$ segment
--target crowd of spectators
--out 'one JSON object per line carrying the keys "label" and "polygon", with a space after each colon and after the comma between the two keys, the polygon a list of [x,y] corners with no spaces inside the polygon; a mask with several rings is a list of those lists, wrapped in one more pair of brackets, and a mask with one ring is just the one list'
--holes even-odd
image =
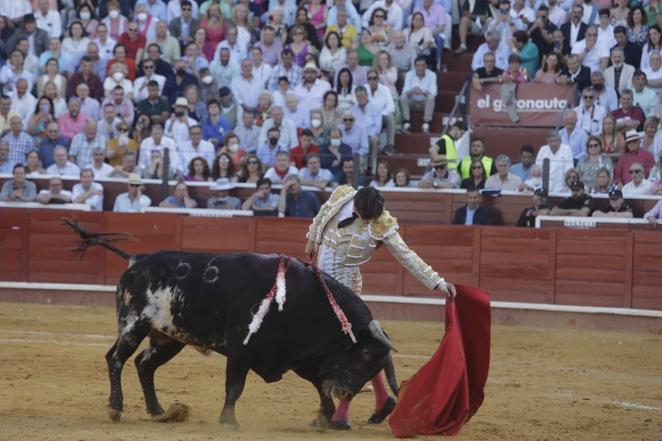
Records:
{"label": "crowd of spectators", "polygon": [[[104,188],[95,178],[124,178],[129,188],[112,203],[116,211],[137,211],[154,203],[141,191],[143,179],[177,178],[180,182],[159,206],[193,208],[198,204],[188,196],[187,182],[209,182],[215,195],[207,201],[207,208],[251,209],[255,212],[311,217],[319,207],[317,196],[301,187],[311,186],[321,189],[347,183],[380,187],[463,188],[468,191],[533,191],[541,187],[543,160],[550,159],[549,192],[574,194],[579,181],[585,194],[621,192],[624,197],[662,193],[662,135],[660,131],[662,79],[662,13],[658,0],[633,1],[483,0],[452,2],[448,0],[307,1],[281,0],[7,0],[0,2],[0,173],[14,173],[0,193],[0,200],[85,203],[93,210],[102,210]],[[395,132],[412,130],[411,111],[422,112],[421,132],[431,131],[443,52],[451,47],[451,28],[456,23],[459,35],[458,54],[467,50],[467,36],[477,33],[485,40],[473,54],[471,84],[478,91],[488,82],[500,84],[502,100],[512,122],[520,121],[515,102],[518,84],[577,85],[578,105],[562,113],[562,129],[550,133],[544,146],[522,145],[519,159],[499,154],[488,156],[489,146],[484,139],[469,136],[469,154],[459,158],[456,143],[465,135],[466,127],[456,122],[430,149],[430,170],[413,181],[407,169],[392,170],[388,160],[381,161],[370,171],[369,156],[396,153]],[[255,184],[257,193],[242,202],[229,194],[236,182]],[[49,189],[37,192],[26,176],[50,175]],[[468,202],[466,219],[487,219],[478,208],[480,196]],[[62,176],[80,177],[70,194],[62,188]],[[280,197],[270,194],[272,184],[282,185]]]}

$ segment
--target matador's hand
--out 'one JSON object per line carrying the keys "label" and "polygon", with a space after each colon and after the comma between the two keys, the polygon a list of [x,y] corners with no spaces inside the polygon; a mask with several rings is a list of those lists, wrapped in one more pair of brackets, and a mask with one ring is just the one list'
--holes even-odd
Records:
{"label": "matador's hand", "polygon": [[441,291],[450,297],[453,298],[457,295],[456,289],[454,284],[447,282],[443,283],[442,282],[439,286],[440,291]]}

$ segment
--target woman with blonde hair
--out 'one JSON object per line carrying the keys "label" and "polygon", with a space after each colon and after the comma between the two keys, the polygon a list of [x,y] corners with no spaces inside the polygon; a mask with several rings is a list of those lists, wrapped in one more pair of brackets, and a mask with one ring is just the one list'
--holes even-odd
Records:
{"label": "woman with blonde hair", "polygon": [[614,163],[621,156],[625,150],[625,140],[623,134],[616,129],[616,119],[611,113],[605,116],[602,122],[602,130],[599,136],[602,146],[603,152],[611,158]]}
{"label": "woman with blonde hair", "polygon": [[655,136],[657,134],[660,121],[657,117],[648,117],[645,121],[643,127],[643,136],[640,147],[653,153]]}
{"label": "woman with blonde hair", "polygon": [[59,61],[55,58],[51,58],[46,62],[45,73],[39,79],[37,83],[37,95],[41,97],[44,93],[44,87],[47,82],[51,82],[56,85],[57,92],[57,96],[61,98],[65,98],[67,83],[67,79],[59,73]]}
{"label": "woman with blonde hair", "polygon": [[237,43],[242,47],[248,47],[251,41],[252,35],[252,27],[250,21],[250,12],[245,4],[239,3],[232,9],[232,18],[237,30],[238,35],[237,38]]}
{"label": "woman with blonde hair", "polygon": [[214,53],[219,43],[225,39],[225,34],[227,29],[224,17],[218,4],[212,3],[209,7],[205,17],[201,18],[200,27],[196,33],[196,37],[199,38],[197,35],[199,30],[201,29],[205,31],[205,39],[203,48],[203,52],[207,60],[210,61],[213,59]]}

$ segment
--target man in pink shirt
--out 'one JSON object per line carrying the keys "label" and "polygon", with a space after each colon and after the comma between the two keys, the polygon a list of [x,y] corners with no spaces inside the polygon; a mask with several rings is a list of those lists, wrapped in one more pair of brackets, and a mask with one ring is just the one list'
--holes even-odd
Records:
{"label": "man in pink shirt", "polygon": [[628,184],[632,179],[630,172],[630,167],[635,163],[641,164],[644,168],[644,174],[647,178],[651,169],[656,164],[653,155],[646,150],[640,147],[640,138],[637,130],[628,130],[625,137],[626,150],[619,159],[616,165],[614,173],[614,182],[618,184]]}
{"label": "man in pink shirt", "polygon": [[662,218],[662,200],[661,200],[657,202],[657,203],[653,208],[644,214],[643,218],[647,220],[652,224],[656,224],[660,218],[661,220]]}
{"label": "man in pink shirt", "polygon": [[60,116],[58,120],[60,128],[60,135],[70,140],[77,134],[82,132],[86,122],[89,118],[80,112],[81,102],[79,98],[73,96],[69,98],[68,105],[68,112]]}

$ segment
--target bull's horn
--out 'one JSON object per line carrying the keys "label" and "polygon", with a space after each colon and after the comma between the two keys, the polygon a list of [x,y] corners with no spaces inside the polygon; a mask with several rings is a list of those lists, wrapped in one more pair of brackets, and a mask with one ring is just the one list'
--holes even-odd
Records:
{"label": "bull's horn", "polygon": [[369,329],[373,337],[384,344],[390,349],[396,352],[397,351],[383,331],[378,321],[373,319],[369,324]]}
{"label": "bull's horn", "polygon": [[387,362],[384,369],[388,383],[391,389],[396,396],[397,397],[399,393],[399,389],[396,377],[392,359],[391,355],[389,353],[387,360]]}

